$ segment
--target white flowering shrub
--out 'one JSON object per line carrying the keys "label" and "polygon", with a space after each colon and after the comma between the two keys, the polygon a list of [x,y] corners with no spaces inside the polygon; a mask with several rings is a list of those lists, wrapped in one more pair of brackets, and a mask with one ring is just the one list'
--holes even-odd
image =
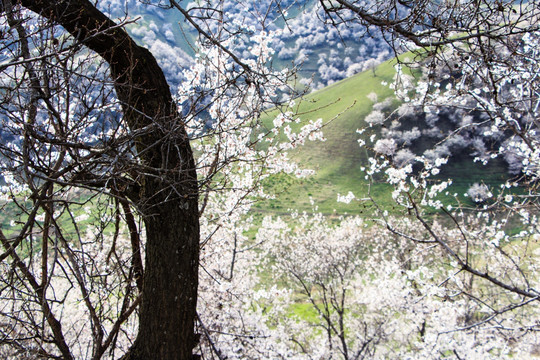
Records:
{"label": "white flowering shrub", "polygon": [[385,116],[381,111],[375,110],[374,110],[364,119],[368,124],[373,125],[379,125],[383,123],[386,117]]}
{"label": "white flowering shrub", "polygon": [[[266,217],[257,234],[256,241],[260,248],[256,262],[261,262],[258,289],[251,288],[250,302],[240,326],[263,320],[251,340],[243,339],[245,347],[237,346],[237,353],[227,353],[231,358],[276,358],[313,359],[369,357],[374,359],[399,358],[432,359],[434,351],[440,354],[455,354],[477,359],[527,357],[535,353],[536,332],[527,330],[534,322],[529,321],[539,310],[535,307],[521,307],[521,303],[507,306],[507,300],[497,295],[500,287],[453,268],[450,259],[441,268],[440,257],[446,257],[443,249],[437,250],[421,228],[415,227],[413,218],[386,218],[391,232],[378,225],[366,223],[362,218],[341,218],[336,222],[317,214],[293,214],[291,221]],[[468,244],[472,247],[479,263],[493,257],[490,270],[500,278],[519,276],[519,272],[511,267],[497,247],[508,241],[496,227],[479,229],[469,233]],[[451,245],[465,249],[459,230],[449,228],[437,223],[431,228]],[[491,243],[482,243],[484,235],[492,239]],[[493,307],[502,310],[495,318]],[[489,296],[482,300],[477,297],[481,294]],[[249,349],[257,349],[258,353],[251,353]],[[476,225],[481,222],[470,219]]]}
{"label": "white flowering shrub", "polygon": [[397,145],[393,139],[380,139],[375,143],[374,150],[375,152],[380,154],[389,156],[394,154],[396,150]]}

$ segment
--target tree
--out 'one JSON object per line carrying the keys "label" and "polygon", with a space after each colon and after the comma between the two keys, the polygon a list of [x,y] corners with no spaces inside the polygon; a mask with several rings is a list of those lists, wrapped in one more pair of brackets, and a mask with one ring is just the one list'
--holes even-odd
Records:
{"label": "tree", "polygon": [[[174,100],[161,69],[149,51],[137,45],[123,29],[130,19],[114,23],[87,0],[45,1],[2,1],[1,134],[11,142],[0,146],[5,212],[14,212],[12,229],[2,231],[2,297],[2,342],[6,357],[79,358],[123,357],[127,359],[187,359],[193,357],[195,318],[205,346],[218,358],[224,357],[210,333],[230,344],[228,354],[250,353],[251,358],[294,355],[282,326],[271,329],[269,315],[280,310],[277,306],[262,309],[227,288],[240,282],[235,275],[240,264],[255,265],[241,256],[253,247],[242,235],[249,225],[241,222],[252,192],[269,172],[303,172],[284,160],[284,152],[311,138],[320,139],[321,121],[312,122],[295,134],[291,129],[293,100],[281,107],[286,110],[275,118],[271,127],[257,120],[265,108],[281,100],[292,82],[288,72],[272,72],[266,68],[272,57],[271,42],[275,19],[285,13],[286,2],[265,2],[268,12],[252,7],[240,22],[229,18],[226,9],[206,1],[185,9],[175,1],[154,4],[180,12],[199,34],[201,47],[196,63],[184,72],[186,80]],[[468,115],[485,114],[469,128],[483,132],[493,126],[508,136],[496,152],[502,156],[509,147],[523,166],[516,167],[532,180],[538,176],[537,135],[537,70],[537,8],[534,3],[468,2],[337,2],[319,1],[331,25],[358,23],[381,29],[397,53],[407,50],[428,70],[421,82],[403,74],[406,70],[398,67],[395,89],[402,98],[428,110],[449,105],[465,107]],[[510,239],[499,221],[472,222],[443,206],[434,196],[444,191],[448,182],[429,182],[446,160],[438,158],[452,146],[434,148],[430,156],[417,157],[383,138],[367,175],[383,172],[395,189],[395,199],[426,231],[401,226],[381,209],[377,218],[396,235],[427,251],[434,245],[441,250],[427,260],[446,257],[455,274],[448,278],[434,277],[480,306],[489,305],[491,313],[477,322],[485,324],[501,314],[539,300],[523,256],[520,263],[498,243]],[[322,318],[330,349],[338,348],[342,355],[374,353],[376,342],[387,335],[380,325],[404,312],[414,299],[412,295],[384,318],[369,322],[365,312],[348,312],[349,288],[372,280],[385,257],[374,257],[365,273],[350,271],[359,268],[356,243],[319,273],[297,272],[297,279],[305,297]],[[526,243],[537,234],[537,221],[527,210],[537,206],[534,180],[520,201],[507,208],[523,217],[527,232],[515,238]],[[221,286],[219,297],[203,299],[213,318],[197,312],[198,265],[215,265],[202,272]],[[403,268],[405,261],[387,261],[402,273],[394,287],[401,290],[408,284],[423,297],[426,292],[417,282],[429,272],[420,268]],[[266,247],[266,253],[280,256],[281,272],[296,270],[297,253],[278,254],[279,248]],[[434,208],[444,212],[456,226],[451,232],[426,215]],[[218,235],[222,238],[214,249],[221,258],[214,264],[198,257]],[[364,325],[365,335],[349,343],[346,321]],[[424,337],[426,326],[421,317],[410,315],[415,328],[406,335]],[[475,276],[511,294],[503,299],[489,287],[476,287]],[[308,234],[323,242],[340,235],[338,229],[319,238],[316,231]],[[300,348],[312,340],[313,333],[300,332],[304,338],[295,342]],[[234,321],[234,332],[223,331],[224,319]],[[504,207],[509,194],[499,193],[497,205]],[[440,80],[442,65],[447,67],[452,77]],[[240,290],[252,295],[251,283],[245,280]],[[478,312],[472,311],[464,319],[467,328]],[[251,270],[242,268],[242,274],[254,281]],[[385,122],[382,111],[373,124]],[[280,133],[289,141],[278,145]],[[238,317],[222,311],[230,307]],[[257,142],[270,142],[258,149]],[[317,304],[329,298],[322,309]],[[356,240],[347,234],[342,240]],[[352,201],[352,192],[343,199]],[[248,22],[254,16],[257,26]]]}
{"label": "tree", "polygon": [[[174,99],[162,70],[150,52],[134,42],[124,29],[128,19],[115,23],[87,0],[67,1],[4,1],[2,9],[2,136],[10,142],[0,147],[4,199],[3,208],[14,213],[10,230],[2,229],[3,295],[7,300],[3,309],[2,342],[5,357],[82,358],[123,357],[127,359],[190,359],[197,341],[195,333],[199,252],[221,228],[229,228],[219,216],[231,221],[238,216],[233,210],[243,211],[263,177],[275,170],[293,172],[298,168],[283,161],[283,150],[293,145],[275,143],[277,130],[260,125],[259,114],[289,90],[289,71],[273,72],[266,67],[272,53],[267,35],[253,35],[253,25],[225,20],[226,14],[211,6],[183,9],[176,1],[156,4],[171,10],[176,9],[200,35],[198,58],[191,68],[182,70],[185,81]],[[311,124],[298,134],[289,132],[292,141],[302,141],[319,128]],[[267,12],[252,20],[263,29],[273,26]],[[249,52],[241,58],[229,49],[234,45]],[[266,5],[279,17],[280,3],[270,2]],[[285,113],[275,125],[294,121]],[[265,150],[257,150],[255,145],[264,138]],[[197,146],[196,162],[189,142]],[[206,224],[201,240],[199,220]],[[223,199],[218,191],[228,192]]]}
{"label": "tree", "polygon": [[[41,307],[53,333],[52,338],[63,358],[70,360],[73,356],[47,299],[49,235],[57,225],[51,223],[55,206],[51,196],[56,192],[55,184],[105,189],[123,204],[127,220],[132,216],[126,201],[130,200],[142,216],[146,233],[144,280],[138,284],[142,299],[129,302],[117,321],[118,325],[132,310],[133,304],[140,301],[138,336],[127,358],[133,359],[166,358],[189,359],[196,340],[193,333],[197,295],[199,231],[198,218],[198,187],[193,155],[185,127],[174,103],[166,80],[154,57],[144,48],[136,44],[122,28],[107,17],[88,1],[69,1],[57,2],[41,1],[21,1],[21,5],[47,19],[53,24],[59,24],[74,37],[71,47],[83,45],[101,56],[108,64],[115,92],[122,109],[122,125],[130,134],[129,142],[119,146],[109,142],[99,144],[97,150],[92,143],[82,144],[78,149],[71,138],[74,125],[67,122],[70,114],[65,114],[53,104],[55,93],[64,89],[50,89],[55,83],[42,83],[48,69],[39,69],[33,63],[27,32],[23,25],[24,19],[16,5],[4,2],[5,12],[9,25],[17,29],[26,75],[30,82],[29,112],[21,111],[20,125],[24,127],[23,152],[26,182],[29,186],[30,197],[46,211],[42,247],[42,279],[35,279],[24,262],[14,251],[21,240],[28,236],[33,224],[29,223],[16,239],[10,241],[2,234],[5,256],[12,256],[16,265],[41,299]],[[95,345],[93,357],[99,358],[114,338],[105,338],[97,317],[92,330],[98,341]],[[38,109],[44,103],[57,136],[51,139],[47,131],[40,129]],[[133,232],[133,262],[130,277],[142,276],[138,239]],[[64,66],[64,71],[71,71],[68,58],[53,60],[64,55],[43,49],[45,59],[52,57],[51,65]],[[42,164],[34,162],[44,157],[45,148],[54,161],[47,159]],[[112,167],[107,174],[102,167],[105,161]],[[68,249],[72,245],[68,239],[62,239]],[[49,27],[49,34],[59,33],[57,29]],[[118,163],[110,163],[116,157],[120,157]],[[89,312],[98,311],[89,304]],[[132,151],[138,155],[136,159],[131,158]],[[85,111],[93,111],[91,104]],[[125,146],[134,146],[133,151]]]}
{"label": "tree", "polygon": [[[427,148],[405,163],[391,152],[381,150],[383,145],[394,141],[401,142],[401,122],[394,122],[391,131],[384,129],[380,132],[384,138],[377,141],[374,148],[377,153],[371,159],[366,172],[373,182],[381,174],[394,187],[393,198],[404,211],[404,216],[412,216],[426,232],[424,238],[397,231],[384,209],[379,208],[378,219],[393,232],[419,244],[427,242],[439,246],[454,263],[457,274],[469,273],[511,293],[509,303],[493,305],[495,315],[526,304],[536,303],[540,295],[527,269],[532,265],[513,247],[520,243],[523,252],[538,235],[538,226],[530,215],[537,210],[538,150],[538,106],[539,102],[538,63],[538,3],[534,1],[515,1],[405,2],[400,1],[370,2],[336,0],[319,2],[327,15],[326,21],[333,26],[357,22],[380,29],[399,57],[393,87],[399,100],[415,109],[415,118],[406,120],[406,113],[400,118],[402,124],[416,124],[424,118],[428,127],[435,127],[439,118],[444,115],[447,119]],[[509,168],[514,174],[519,166],[519,176],[497,185],[498,191],[483,184],[484,200],[492,199],[480,207],[462,201],[459,193],[451,201],[447,198],[453,175],[447,172],[441,175],[454,152],[469,151],[474,154],[469,160],[486,164],[502,158],[508,159]],[[438,219],[432,215],[435,211],[462,232],[457,244],[443,231],[435,231]],[[463,293],[479,302],[491,300],[463,289]],[[509,234],[510,223],[520,223],[520,233],[513,236]],[[368,117],[387,118],[395,119],[376,110]],[[404,142],[399,152],[410,149],[405,145],[415,140],[416,136]],[[478,233],[478,226],[496,230]],[[483,220],[482,225],[472,219],[475,215]]]}

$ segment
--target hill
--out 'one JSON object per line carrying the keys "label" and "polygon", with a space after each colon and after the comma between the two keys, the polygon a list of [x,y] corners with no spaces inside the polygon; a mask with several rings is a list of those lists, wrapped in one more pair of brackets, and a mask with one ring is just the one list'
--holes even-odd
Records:
{"label": "hill", "polygon": [[[348,78],[309,95],[295,109],[303,123],[320,118],[326,123],[323,131],[326,141],[309,142],[298,149],[289,153],[290,157],[304,168],[315,170],[315,175],[300,180],[293,176],[284,174],[272,177],[266,184],[270,190],[276,194],[277,199],[256,205],[258,209],[280,212],[290,209],[310,210],[312,206],[310,202],[310,196],[322,212],[330,214],[335,210],[339,212],[356,212],[361,211],[353,204],[336,203],[337,193],[344,194],[351,190],[364,195],[368,190],[368,184],[361,169],[367,162],[368,152],[359,146],[357,129],[367,126],[364,119],[372,110],[373,102],[367,96],[374,92],[380,100],[393,95],[393,91],[386,86],[381,85],[382,81],[390,82],[394,74],[395,61],[391,60],[380,65],[375,72],[367,71]],[[375,189],[373,194],[379,198],[379,193],[389,189],[383,184]],[[276,113],[269,113],[268,119],[272,118]]]}
{"label": "hill", "polygon": [[[303,83],[309,83],[312,88],[319,88],[345,78],[367,67],[374,61],[378,63],[390,57],[392,52],[381,33],[376,31],[367,34],[367,28],[359,24],[343,24],[334,29],[328,29],[322,20],[322,10],[314,5],[318,2],[311,0],[299,3],[293,0],[280,1],[279,5],[272,0],[239,2],[230,0],[223,0],[221,18],[218,22],[209,20],[205,25],[211,33],[219,23],[242,24],[228,32],[237,34],[233,47],[234,52],[241,58],[250,58],[249,48],[252,44],[251,35],[255,32],[269,32],[271,36],[271,47],[276,51],[271,65],[279,69],[300,66],[299,71]],[[145,6],[136,0],[109,0],[99,5],[114,18],[123,19],[126,7],[130,8],[131,17],[127,19],[129,32],[138,43],[149,48],[157,59],[173,89],[183,81],[182,70],[189,65],[197,52],[196,46],[197,32],[180,12],[163,9],[158,6]],[[191,15],[204,17],[209,14],[195,12]],[[188,2],[182,6],[189,8],[193,5]]]}
{"label": "hill", "polygon": [[[361,168],[367,165],[373,143],[369,140],[372,134],[380,135],[382,126],[374,126],[360,136],[357,130],[368,126],[364,118],[373,110],[373,92],[380,103],[388,98],[390,111],[397,108],[400,104],[393,96],[393,90],[382,84],[391,82],[394,76],[396,60],[392,59],[371,70],[365,71],[313,93],[300,102],[295,109],[302,121],[298,127],[310,120],[322,119],[326,125],[323,131],[326,141],[311,142],[290,152],[288,156],[304,168],[315,170],[315,175],[301,179],[285,174],[274,176],[267,181],[265,187],[276,195],[276,199],[259,203],[254,207],[263,212],[287,213],[290,208],[308,212],[312,210],[311,198],[320,212],[327,214],[353,214],[372,213],[364,206],[370,206],[368,202],[360,206],[356,203],[346,204],[337,202],[337,194],[345,195],[351,190],[359,199],[370,195],[385,209],[391,209],[394,203],[390,196],[391,188],[381,180],[370,187]],[[461,201],[473,205],[471,201],[463,196],[472,184],[477,182],[495,186],[505,181],[509,176],[503,161],[491,161],[488,166],[473,162],[468,148],[451,156],[448,164],[437,179],[453,178],[453,184],[448,193],[458,193]],[[427,126],[425,122],[413,118],[412,122],[423,131]],[[430,140],[420,137],[418,141],[424,149]],[[270,121],[276,113],[271,111],[264,121]],[[366,142],[366,147],[359,147],[359,138]]]}

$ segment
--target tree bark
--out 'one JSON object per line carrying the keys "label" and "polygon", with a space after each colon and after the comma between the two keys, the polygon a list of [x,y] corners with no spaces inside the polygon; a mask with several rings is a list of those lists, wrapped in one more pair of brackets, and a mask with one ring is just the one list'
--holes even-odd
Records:
{"label": "tree bark", "polygon": [[127,194],[137,207],[143,217],[146,233],[146,250],[142,297],[139,315],[139,334],[126,359],[191,359],[194,345],[194,321],[196,314],[199,245],[198,192],[195,164],[187,133],[173,101],[168,84],[162,71],[152,54],[146,49],[137,45],[128,34],[87,0],[46,1],[40,0],[19,0],[23,6],[62,26],[79,42],[97,53],[109,64],[117,95],[123,106],[124,121],[132,132],[141,132],[134,140],[140,162],[145,169],[144,173],[137,174],[136,190]]}

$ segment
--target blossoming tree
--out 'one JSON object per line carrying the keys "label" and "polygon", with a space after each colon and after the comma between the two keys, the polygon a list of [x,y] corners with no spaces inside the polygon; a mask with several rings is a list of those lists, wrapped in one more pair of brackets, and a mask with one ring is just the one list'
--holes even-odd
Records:
{"label": "blossoming tree", "polygon": [[[2,1],[2,35],[2,136],[6,142],[0,146],[4,207],[13,212],[10,227],[1,231],[2,286],[2,343],[7,349],[4,355],[70,359],[84,357],[98,359],[108,355],[128,359],[190,359],[197,341],[194,331],[197,315],[199,250],[223,224],[215,218],[244,204],[268,168],[280,172],[284,165],[282,152],[257,125],[259,114],[288,90],[288,71],[274,72],[266,68],[272,53],[265,30],[272,22],[266,15],[255,18],[254,25],[226,19],[217,6],[183,8],[175,1],[157,4],[183,15],[200,35],[200,51],[192,67],[184,69],[184,81],[176,98],[171,94],[166,78],[151,52],[136,43],[124,29],[130,15],[116,23],[87,0],[59,1]],[[200,243],[199,218],[205,214],[216,190],[235,189],[234,195],[206,220],[214,227]],[[250,51],[244,56],[237,55],[235,48],[241,42]],[[265,150],[258,150],[254,145],[263,139],[269,140]],[[304,137],[318,130],[311,127],[302,133]],[[294,171],[296,167],[287,165],[287,171]],[[198,155],[195,161],[191,143]],[[269,2],[269,9],[280,4]],[[250,38],[244,35],[259,32]]]}
{"label": "blossoming tree", "polygon": [[[377,220],[394,233],[418,244],[430,243],[441,248],[451,262],[455,275],[471,274],[483,280],[476,288],[460,290],[483,306],[491,303],[494,316],[529,303],[536,306],[540,295],[534,270],[536,242],[539,237],[536,213],[538,206],[538,129],[539,105],[538,58],[539,14],[537,1],[513,1],[403,2],[399,1],[369,2],[337,0],[320,2],[327,15],[327,22],[333,25],[351,22],[359,22],[381,29],[400,57],[392,87],[402,104],[392,115],[376,110],[366,118],[368,128],[376,130],[377,140],[372,138],[373,154],[366,169],[366,178],[376,181],[381,175],[393,188],[392,197],[403,211],[403,215],[414,218],[425,231],[424,236],[413,236],[409,231],[398,231],[386,209],[378,208]],[[468,192],[458,194],[451,191],[452,175],[444,167],[455,154],[471,153],[470,161],[486,164],[499,159],[505,159],[509,172],[508,181],[493,185],[473,183]],[[484,297],[482,293],[486,285],[499,287],[509,298],[501,303],[501,297]],[[439,221],[454,225],[460,232],[457,238],[448,235],[447,230],[435,230]],[[411,146],[421,135],[417,125],[424,129],[422,133],[423,146]],[[355,197],[352,192],[345,200],[350,201]],[[409,130],[401,125],[410,123]],[[462,199],[468,195],[472,202]]]}

